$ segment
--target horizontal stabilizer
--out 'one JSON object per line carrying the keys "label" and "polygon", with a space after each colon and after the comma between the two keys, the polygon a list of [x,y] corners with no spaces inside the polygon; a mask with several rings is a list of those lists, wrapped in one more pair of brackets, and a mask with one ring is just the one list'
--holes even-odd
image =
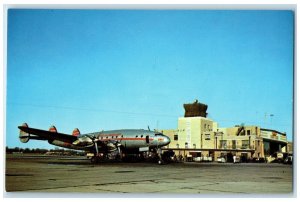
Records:
{"label": "horizontal stabilizer", "polygon": [[61,133],[57,133],[57,131],[55,127],[53,125],[49,130],[49,131],[32,128],[29,128],[27,124],[23,124],[22,126],[18,126],[18,127],[20,130],[20,135],[19,137],[21,142],[25,143],[29,141],[29,139],[44,140],[57,140],[62,141],[68,143],[72,143],[77,140],[77,137],[75,136],[70,135]]}

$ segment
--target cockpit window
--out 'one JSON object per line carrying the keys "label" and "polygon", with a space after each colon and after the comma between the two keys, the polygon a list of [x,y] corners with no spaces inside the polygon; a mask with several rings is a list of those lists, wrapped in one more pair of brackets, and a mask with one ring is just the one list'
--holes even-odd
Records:
{"label": "cockpit window", "polygon": [[162,133],[158,133],[154,135],[156,136],[161,135],[159,136],[164,135]]}

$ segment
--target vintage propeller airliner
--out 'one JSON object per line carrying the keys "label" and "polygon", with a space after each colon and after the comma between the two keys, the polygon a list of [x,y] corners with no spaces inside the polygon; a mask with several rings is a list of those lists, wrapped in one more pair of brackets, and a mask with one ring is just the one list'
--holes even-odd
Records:
{"label": "vintage propeller airliner", "polygon": [[58,132],[55,126],[50,127],[49,131],[33,128],[27,127],[29,126],[25,123],[18,127],[20,131],[19,137],[21,142],[26,143],[30,140],[41,140],[48,141],[48,143],[57,146],[65,148],[79,150],[83,150],[89,153],[93,153],[91,160],[91,162],[95,163],[99,161],[101,155],[110,153],[114,152],[118,152],[120,158],[126,154],[146,152],[152,150],[156,152],[158,156],[158,163],[161,164],[162,162],[161,151],[161,147],[168,145],[171,142],[169,137],[158,132],[148,130],[138,129],[129,129],[105,131],[84,134],[80,134],[79,128],[75,128],[71,134],[66,134]]}

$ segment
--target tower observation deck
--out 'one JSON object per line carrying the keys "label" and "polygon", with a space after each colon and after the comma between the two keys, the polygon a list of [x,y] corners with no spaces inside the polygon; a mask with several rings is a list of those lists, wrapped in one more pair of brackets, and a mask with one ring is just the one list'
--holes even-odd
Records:
{"label": "tower observation deck", "polygon": [[185,114],[184,117],[205,117],[206,119],[207,113],[206,113],[208,106],[208,105],[202,103],[198,103],[198,101],[197,99],[194,103],[190,104],[184,104],[183,106],[185,110]]}

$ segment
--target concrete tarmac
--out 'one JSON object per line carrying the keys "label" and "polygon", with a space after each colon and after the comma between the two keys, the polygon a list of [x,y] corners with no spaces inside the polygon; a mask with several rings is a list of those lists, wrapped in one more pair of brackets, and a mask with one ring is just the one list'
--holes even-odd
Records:
{"label": "concrete tarmac", "polygon": [[56,193],[99,193],[118,194],[122,193],[145,194],[182,194],[187,196],[194,193],[198,197],[209,195],[209,196],[228,195],[232,196],[243,194],[254,194],[269,197],[279,194],[288,197],[292,197],[293,189],[293,165],[257,163],[241,163],[237,164],[229,163],[198,163],[194,162],[176,163],[161,165],[146,162],[138,163],[123,163],[119,162],[111,163],[106,162],[94,165],[85,157],[71,157],[47,156],[39,155],[35,156],[25,155],[16,155],[8,154],[6,158],[5,186],[7,192],[20,192],[25,193],[29,192]]}

